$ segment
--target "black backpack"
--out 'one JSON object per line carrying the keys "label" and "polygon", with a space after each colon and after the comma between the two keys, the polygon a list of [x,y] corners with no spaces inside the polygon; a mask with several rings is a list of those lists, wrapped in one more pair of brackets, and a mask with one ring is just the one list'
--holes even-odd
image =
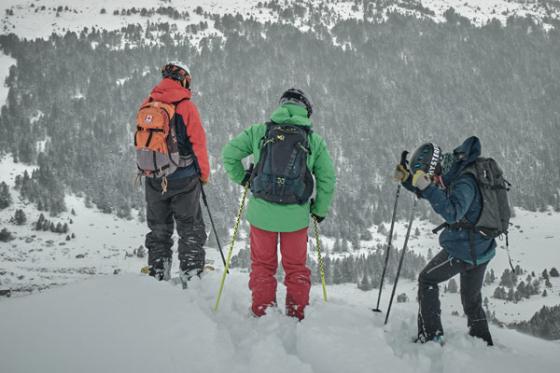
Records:
{"label": "black backpack", "polygon": [[[507,193],[509,192],[511,185],[503,176],[502,170],[494,159],[479,157],[475,162],[464,169],[461,174],[471,174],[475,179],[481,194],[482,208],[480,215],[476,223],[472,224],[464,219],[457,223],[451,224],[443,223],[432,231],[435,233],[442,229],[448,227],[452,229],[468,229],[472,233],[477,232],[491,239],[501,236],[503,234],[506,238],[506,249],[508,253],[508,258],[510,266],[513,271],[513,265],[509,251],[508,232],[509,224],[511,216],[511,210]],[[469,234],[471,256],[476,267],[477,261],[474,245],[474,235]]]}
{"label": "black backpack", "polygon": [[469,174],[473,175],[477,182],[481,194],[482,202],[482,210],[477,222],[474,225],[474,229],[483,235],[491,238],[495,238],[503,234],[507,235],[511,216],[511,210],[507,193],[510,189],[511,185],[503,176],[503,172],[495,160],[491,158],[485,158],[479,157],[475,162],[464,170],[462,174]]}
{"label": "black backpack", "polygon": [[254,196],[270,202],[281,204],[305,204],[313,194],[314,184],[313,176],[307,166],[307,157],[311,152],[309,144],[309,137],[312,130],[306,126],[279,124],[270,122],[266,124],[267,128],[265,136],[261,140],[261,151],[260,158],[252,174],[250,186]]}

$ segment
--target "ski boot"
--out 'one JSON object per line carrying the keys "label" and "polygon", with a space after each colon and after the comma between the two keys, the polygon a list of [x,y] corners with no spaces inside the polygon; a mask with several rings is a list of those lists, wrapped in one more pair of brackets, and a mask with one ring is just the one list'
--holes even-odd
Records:
{"label": "ski boot", "polygon": [[151,264],[146,267],[142,268],[141,272],[146,273],[159,281],[169,281],[171,277],[170,273],[171,269],[171,258],[160,258],[154,260]]}
{"label": "ski boot", "polygon": [[438,344],[443,347],[445,343],[445,339],[443,334],[438,334],[431,336],[426,336],[425,334],[421,333],[416,337],[418,338],[413,339],[413,342],[416,343],[424,344],[428,342],[433,342]]}
{"label": "ski boot", "polygon": [[183,289],[187,289],[188,287],[188,282],[195,276],[199,277],[200,278],[203,271],[202,269],[198,268],[191,268],[193,267],[186,264],[182,263],[181,263],[180,267],[180,271],[179,278],[181,282]]}

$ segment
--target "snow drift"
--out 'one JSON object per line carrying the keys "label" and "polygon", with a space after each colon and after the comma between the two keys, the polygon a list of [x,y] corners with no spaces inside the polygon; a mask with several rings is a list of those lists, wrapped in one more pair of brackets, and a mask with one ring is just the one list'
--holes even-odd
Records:
{"label": "snow drift", "polygon": [[[100,277],[47,291],[32,296],[0,300],[0,372],[223,372],[361,372],[366,371],[401,372],[505,372],[554,371],[560,351],[560,344],[541,340],[509,330],[492,328],[497,347],[487,348],[483,342],[467,337],[465,318],[444,316],[447,342],[443,348],[436,344],[417,345],[410,342],[415,332],[415,302],[396,304],[388,327],[383,327],[383,317],[370,312],[375,293],[359,291],[352,286],[329,286],[329,303],[322,303],[319,287],[313,287],[311,304],[304,321],[300,322],[282,315],[281,308],[258,320],[248,316],[249,294],[246,273],[233,272],[228,278],[220,310],[215,314],[212,309],[219,281],[219,273],[210,273],[187,290],[138,275],[129,275]],[[284,290],[280,286],[279,303],[283,300]]]}

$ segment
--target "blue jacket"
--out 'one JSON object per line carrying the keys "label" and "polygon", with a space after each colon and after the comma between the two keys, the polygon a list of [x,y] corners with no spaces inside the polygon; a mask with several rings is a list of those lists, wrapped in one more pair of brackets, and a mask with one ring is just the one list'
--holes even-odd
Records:
{"label": "blue jacket", "polygon": [[[453,151],[457,157],[451,169],[442,177],[447,189],[443,190],[433,184],[420,193],[419,196],[429,201],[435,212],[439,214],[448,224],[459,223],[464,217],[471,225],[476,223],[482,211],[482,198],[474,176],[462,173],[464,169],[475,161],[481,155],[481,147],[479,139],[473,136],[469,138],[460,146]],[[469,230],[445,228],[439,238],[440,245],[447,251],[450,256],[464,261],[473,264],[472,256],[470,251]],[[477,264],[487,263],[495,256],[496,243],[494,239],[488,239],[475,231],[474,236],[474,244]]]}

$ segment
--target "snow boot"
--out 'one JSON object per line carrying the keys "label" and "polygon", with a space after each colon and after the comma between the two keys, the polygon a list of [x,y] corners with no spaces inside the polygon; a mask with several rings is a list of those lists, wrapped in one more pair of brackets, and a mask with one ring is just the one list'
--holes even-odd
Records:
{"label": "snow boot", "polygon": [[445,342],[445,339],[443,334],[438,334],[431,336],[426,336],[425,334],[421,333],[413,340],[414,343],[418,343],[423,344],[430,342],[434,342],[440,345],[440,346],[444,346]]}
{"label": "snow boot", "polygon": [[494,346],[493,342],[492,337],[489,330],[487,320],[483,319],[484,320],[478,320],[473,322],[469,322],[469,335],[473,337],[479,338],[486,342],[488,346]]}
{"label": "snow boot", "polygon": [[171,258],[160,258],[154,260],[152,264],[148,266],[148,275],[153,277],[159,281],[169,281],[171,277],[170,275],[171,267]]}

